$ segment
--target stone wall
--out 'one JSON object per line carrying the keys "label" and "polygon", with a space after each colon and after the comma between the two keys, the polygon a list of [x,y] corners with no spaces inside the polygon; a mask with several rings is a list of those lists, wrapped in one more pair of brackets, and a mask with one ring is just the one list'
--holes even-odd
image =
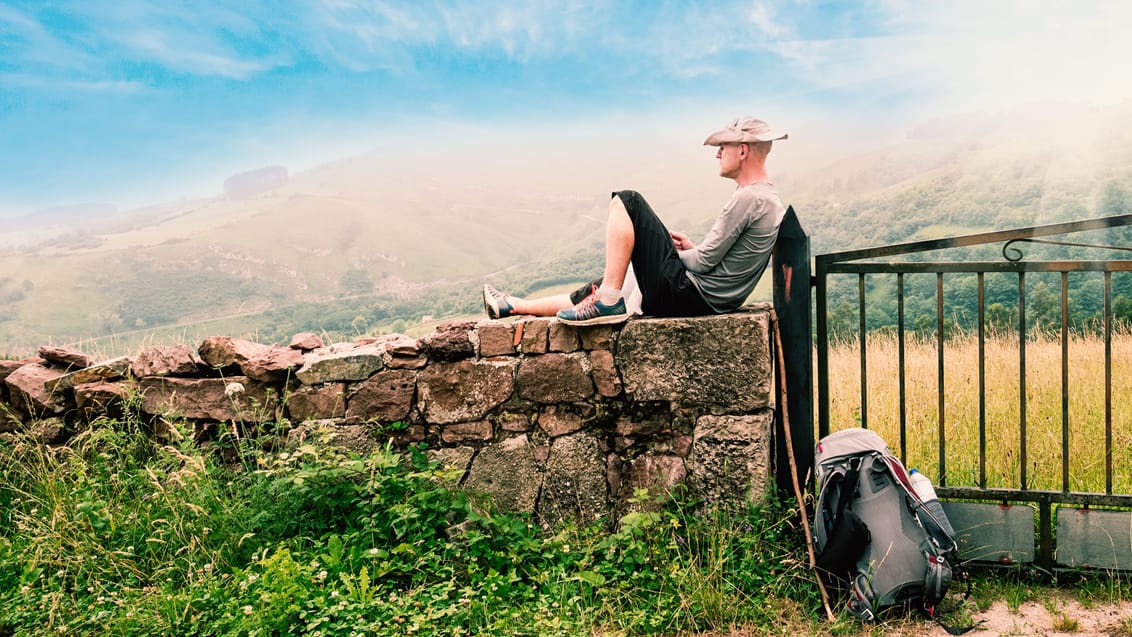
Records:
{"label": "stone wall", "polygon": [[770,477],[772,416],[768,306],[750,306],[734,314],[683,319],[635,318],[622,325],[575,328],[547,319],[448,323],[421,339],[392,335],[325,346],[315,334],[298,334],[287,347],[220,337],[207,338],[195,349],[185,345],[151,347],[132,356],[98,363],[74,350],[43,347],[38,358],[0,363],[0,436],[23,431],[54,445],[103,416],[119,416],[125,408],[141,415],[159,437],[190,427],[200,445],[211,445],[226,432],[260,437],[264,445],[286,443],[288,438],[328,433],[334,442],[363,452],[387,441],[399,446],[422,443],[446,465],[463,471],[463,486],[490,494],[502,508],[534,512],[547,523],[567,517],[591,520],[626,511],[637,488],[659,495],[681,484],[713,505],[733,506],[761,499]]}

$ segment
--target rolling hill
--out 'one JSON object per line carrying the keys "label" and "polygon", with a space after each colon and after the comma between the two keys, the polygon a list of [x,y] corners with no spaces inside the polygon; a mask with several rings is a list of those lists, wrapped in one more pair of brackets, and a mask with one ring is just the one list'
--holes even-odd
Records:
{"label": "rolling hill", "polygon": [[[108,354],[142,342],[188,340],[217,332],[277,341],[303,330],[350,334],[411,327],[425,315],[446,316],[478,310],[477,286],[486,279],[521,290],[579,280],[599,273],[605,208],[610,185],[632,184],[646,194],[668,224],[695,234],[705,231],[731,187],[704,174],[704,158],[652,156],[626,163],[624,154],[601,152],[581,165],[568,154],[540,154],[534,162],[521,149],[481,148],[446,157],[443,167],[427,154],[361,155],[289,175],[284,182],[257,194],[182,201],[125,211],[104,207],[68,215],[50,215],[0,227],[0,354],[22,356],[47,343],[73,343]],[[991,229],[1000,229],[1132,211],[1132,105],[1093,109],[1045,105],[997,115],[971,115],[924,124],[897,145],[861,150],[836,163],[787,166],[775,180],[812,235],[814,253]]]}

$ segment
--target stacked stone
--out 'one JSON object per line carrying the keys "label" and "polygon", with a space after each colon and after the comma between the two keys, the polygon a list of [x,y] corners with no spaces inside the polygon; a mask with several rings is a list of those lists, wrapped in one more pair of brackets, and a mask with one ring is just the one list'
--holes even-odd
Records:
{"label": "stacked stone", "polygon": [[461,485],[488,494],[504,509],[536,513],[543,520],[611,518],[629,509],[636,490],[650,489],[656,500],[680,484],[712,504],[733,506],[760,499],[768,483],[773,412],[770,400],[769,310],[761,305],[728,315],[680,319],[633,319],[622,325],[575,328],[550,319],[450,322],[419,340],[396,334],[325,346],[315,334],[298,334],[287,348],[225,337],[206,338],[196,350],[184,345],[151,347],[133,356],[95,364],[76,352],[43,347],[37,359],[0,362],[0,433],[27,430],[55,444],[79,426],[119,412],[130,399],[160,434],[161,424],[177,420],[191,424],[201,443],[234,427],[251,436],[262,423],[292,423],[291,436],[331,433],[332,439],[363,453],[386,441],[401,446],[423,442],[434,456],[462,472]]}

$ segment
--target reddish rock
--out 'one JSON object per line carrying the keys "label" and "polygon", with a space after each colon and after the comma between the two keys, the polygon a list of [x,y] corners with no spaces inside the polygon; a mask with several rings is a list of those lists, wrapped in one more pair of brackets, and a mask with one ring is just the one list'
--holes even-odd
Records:
{"label": "reddish rock", "polygon": [[582,347],[587,350],[608,350],[612,348],[613,336],[614,332],[612,327],[607,325],[596,325],[598,326],[581,327],[577,330],[582,343]]}
{"label": "reddish rock", "polygon": [[158,376],[188,376],[195,375],[198,370],[198,365],[204,365],[192,348],[186,345],[176,345],[174,346],[157,346],[146,348],[135,356],[131,365],[131,372],[135,377]]}
{"label": "reddish rock", "polygon": [[617,370],[612,352],[608,350],[594,350],[589,353],[593,380],[598,393],[601,397],[612,398],[621,395],[622,389],[621,379]]}
{"label": "reddish rock", "polygon": [[275,419],[275,411],[278,403],[276,394],[266,385],[241,376],[222,378],[192,379],[152,377],[138,379],[137,386],[143,397],[142,409],[146,413],[157,415],[170,415],[196,419],[227,421],[263,422]]}
{"label": "reddish rock", "polygon": [[538,426],[552,438],[579,431],[582,427],[582,418],[576,414],[556,406],[549,406],[544,409],[538,418]]}
{"label": "reddish rock", "polygon": [[336,418],[344,418],[346,410],[346,384],[342,382],[313,386],[304,386],[288,394],[286,406],[292,420],[298,422]]}
{"label": "reddish rock", "polygon": [[405,370],[390,370],[380,372],[352,388],[347,397],[347,407],[345,415],[348,422],[371,420],[386,424],[405,419],[411,408],[416,389],[416,373]]}
{"label": "reddish rock", "polygon": [[579,339],[577,327],[556,321],[550,321],[548,330],[549,351],[567,353],[579,350]]}
{"label": "reddish rock", "polygon": [[483,419],[488,412],[508,399],[514,391],[514,365],[510,363],[474,362],[465,360],[455,363],[433,363],[420,372],[418,383],[422,410],[428,422],[443,424]]}
{"label": "reddish rock", "polygon": [[517,353],[513,344],[514,332],[513,326],[495,321],[485,321],[478,324],[476,332],[479,344],[479,353],[480,357],[510,356]]}
{"label": "reddish rock", "polygon": [[521,339],[520,350],[525,354],[545,354],[548,350],[548,334],[550,321],[547,319],[529,319],[524,322],[524,328]]}
{"label": "reddish rock", "polygon": [[78,350],[67,348],[48,346],[43,346],[39,348],[39,356],[50,363],[70,370],[87,368],[94,363],[90,357]]}
{"label": "reddish rock", "polygon": [[421,339],[425,350],[432,359],[438,361],[455,361],[472,357],[475,353],[471,335],[475,327],[475,323],[471,321],[460,321],[441,325],[433,333]]}
{"label": "reddish rock", "polygon": [[671,442],[673,452],[678,456],[684,458],[688,457],[690,455],[693,445],[694,438],[692,436],[683,434],[677,434],[672,437]]}
{"label": "reddish rock", "polygon": [[51,393],[44,387],[47,383],[64,375],[60,369],[48,367],[45,363],[30,363],[22,366],[9,374],[4,380],[9,392],[10,400],[16,407],[33,416],[37,416],[62,413],[66,407],[66,396],[61,392]]}
{"label": "reddish rock", "polygon": [[492,439],[492,427],[490,422],[484,421],[466,423],[452,424],[443,427],[441,433],[441,441],[451,444],[463,442],[482,441],[488,441]]}
{"label": "reddish rock", "polygon": [[532,427],[531,420],[526,414],[518,413],[504,413],[499,415],[497,422],[498,426],[504,431],[513,432],[528,432]]}
{"label": "reddish rock", "polygon": [[216,368],[225,368],[233,366],[241,366],[253,357],[263,352],[268,346],[241,339],[236,339],[225,336],[217,336],[204,339],[198,348],[198,352],[202,361],[207,365]]}
{"label": "reddish rock", "polygon": [[395,356],[416,357],[421,353],[421,348],[418,340],[403,334],[395,333],[394,334],[384,335],[378,338],[375,342],[384,346],[387,352]]}
{"label": "reddish rock", "polygon": [[274,345],[260,350],[240,365],[240,369],[250,378],[264,382],[275,382],[285,379],[305,363],[302,352],[297,350]]}
{"label": "reddish rock", "polygon": [[523,359],[519,366],[516,382],[517,393],[521,398],[545,404],[580,401],[588,398],[594,394],[593,383],[583,364],[582,354],[547,354]]}
{"label": "reddish rock", "polygon": [[533,458],[540,464],[545,463],[549,458],[551,449],[549,445],[540,445],[534,447],[532,451]]}
{"label": "reddish rock", "polygon": [[0,360],[0,381],[4,380],[12,373],[21,367],[30,363],[37,362],[42,364],[46,364],[45,360],[37,358],[33,359],[13,360]]}
{"label": "reddish rock", "polygon": [[413,370],[425,367],[428,363],[428,359],[422,356],[415,357],[411,357],[387,355],[385,362],[386,367],[392,369],[400,369]]}
{"label": "reddish rock", "polygon": [[309,351],[323,347],[325,342],[316,334],[312,332],[302,332],[304,333],[295,334],[292,338],[289,345],[290,348],[302,351]]}
{"label": "reddish rock", "polygon": [[91,417],[96,417],[101,414],[115,411],[128,394],[127,388],[120,383],[96,381],[82,384],[75,385],[73,389],[77,408]]}

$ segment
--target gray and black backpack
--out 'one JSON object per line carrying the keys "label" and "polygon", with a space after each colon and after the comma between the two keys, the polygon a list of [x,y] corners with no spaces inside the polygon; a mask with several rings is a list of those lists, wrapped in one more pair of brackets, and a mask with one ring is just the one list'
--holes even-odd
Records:
{"label": "gray and black backpack", "polygon": [[893,607],[920,608],[932,616],[948,590],[957,561],[957,546],[953,531],[937,500],[923,501],[918,496],[904,467],[878,435],[866,429],[850,429],[833,433],[818,442],[815,460],[818,494],[813,526],[818,568],[829,582],[849,591],[848,611],[864,621],[873,621],[882,610]]}

